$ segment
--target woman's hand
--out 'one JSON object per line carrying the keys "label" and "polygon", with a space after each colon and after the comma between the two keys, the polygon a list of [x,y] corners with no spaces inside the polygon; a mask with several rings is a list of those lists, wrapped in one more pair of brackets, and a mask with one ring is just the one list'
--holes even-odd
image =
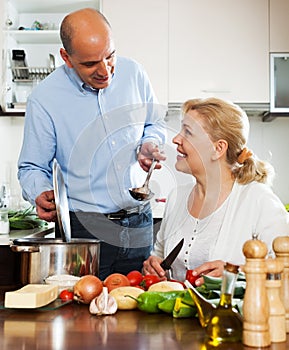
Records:
{"label": "woman's hand", "polygon": [[151,256],[146,260],[144,261],[143,266],[143,274],[145,275],[149,275],[149,274],[158,276],[162,279],[164,280],[166,279],[166,275],[165,272],[160,265],[163,259],[159,257],[155,256]]}
{"label": "woman's hand", "polygon": [[54,192],[55,191],[51,190],[50,191],[46,191],[41,193],[35,200],[37,213],[40,219],[50,222],[51,221],[56,221],[57,217],[56,210],[56,208],[54,200]]}
{"label": "woman's hand", "polygon": [[221,277],[224,269],[225,263],[224,261],[220,260],[217,260],[213,261],[207,262],[194,269],[192,273],[194,277],[195,276],[199,276],[199,278],[195,281],[195,285],[198,286],[202,285],[204,282],[204,280],[202,276],[205,275],[215,277]]}

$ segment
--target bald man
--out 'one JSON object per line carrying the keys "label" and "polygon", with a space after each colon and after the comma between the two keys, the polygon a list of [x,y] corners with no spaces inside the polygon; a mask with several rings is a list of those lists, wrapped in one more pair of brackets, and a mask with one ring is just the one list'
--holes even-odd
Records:
{"label": "bald man", "polygon": [[[129,58],[117,56],[111,28],[106,18],[99,12],[88,7],[68,14],[61,23],[60,34],[63,46],[59,51],[64,63],[34,88],[27,102],[23,143],[18,163],[18,176],[23,192],[24,199],[34,205],[40,218],[49,221],[57,221],[52,180],[52,169],[53,159],[57,160],[62,170],[67,191],[70,214],[72,238],[98,238],[101,242],[100,267],[99,275],[101,279],[114,272],[125,274],[134,269],[141,270],[143,261],[149,256],[152,247],[153,223],[150,202],[138,202],[129,195],[129,188],[141,186],[153,159],[161,161],[166,159],[161,151],[166,139],[164,116],[167,108],[159,105],[147,75],[142,66]],[[56,226],[56,236],[59,234]]]}

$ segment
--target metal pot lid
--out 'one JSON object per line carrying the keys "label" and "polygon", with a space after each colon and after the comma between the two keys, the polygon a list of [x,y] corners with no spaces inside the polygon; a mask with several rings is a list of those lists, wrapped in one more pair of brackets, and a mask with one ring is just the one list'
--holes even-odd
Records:
{"label": "metal pot lid", "polygon": [[63,242],[71,242],[71,228],[69,212],[69,208],[66,189],[64,179],[62,173],[61,168],[56,159],[54,159],[53,164],[53,181],[55,201],[56,206],[57,218],[61,235]]}

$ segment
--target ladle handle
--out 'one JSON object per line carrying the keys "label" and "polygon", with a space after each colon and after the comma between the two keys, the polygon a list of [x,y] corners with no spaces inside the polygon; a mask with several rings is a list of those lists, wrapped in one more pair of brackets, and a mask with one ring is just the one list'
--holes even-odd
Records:
{"label": "ladle handle", "polygon": [[159,161],[154,160],[152,163],[147,175],[147,177],[145,181],[144,186],[147,186],[151,176],[152,172],[153,171],[155,167],[158,162]]}

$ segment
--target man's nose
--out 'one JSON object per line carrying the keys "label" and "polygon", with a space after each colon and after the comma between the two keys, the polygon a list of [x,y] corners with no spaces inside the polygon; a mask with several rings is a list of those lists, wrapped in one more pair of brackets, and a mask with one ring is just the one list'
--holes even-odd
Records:
{"label": "man's nose", "polygon": [[99,62],[97,69],[97,73],[102,76],[104,76],[108,75],[108,74],[110,70],[110,69],[106,60],[102,60],[104,61]]}

